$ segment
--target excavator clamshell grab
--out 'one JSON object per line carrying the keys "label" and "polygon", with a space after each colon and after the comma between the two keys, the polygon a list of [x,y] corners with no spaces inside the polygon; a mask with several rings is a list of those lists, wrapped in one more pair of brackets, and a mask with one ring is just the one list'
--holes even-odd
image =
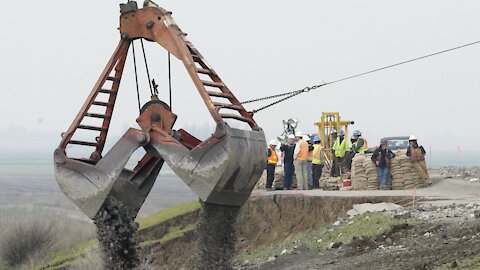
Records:
{"label": "excavator clamshell grab", "polygon": [[154,127],[150,131],[151,141],[149,145],[154,148],[170,167],[199,197],[202,201],[213,204],[235,206],[242,206],[248,199],[252,190],[262,173],[266,165],[266,151],[267,147],[263,131],[249,131],[232,128],[223,122],[218,124],[215,133],[208,139],[190,150],[181,144],[164,132],[160,133]]}
{"label": "excavator clamshell grab", "polygon": [[[78,160],[68,158],[63,150],[59,148],[55,150],[54,155],[55,164],[54,169],[57,182],[64,194],[68,197],[90,218],[94,218],[97,213],[109,195],[119,194],[118,190],[123,190],[122,195],[118,196],[123,202],[125,196],[137,197],[136,201],[131,201],[128,205],[138,210],[145,199],[148,193],[142,196],[135,196],[139,191],[133,184],[128,181],[127,172],[124,168],[133,152],[140,147],[148,143],[149,139],[148,134],[144,133],[143,131],[131,128],[125,134],[112,148],[105,156],[95,164],[91,164]],[[155,174],[155,178],[161,168],[154,168],[151,174]],[[162,162],[156,167],[161,167]]]}

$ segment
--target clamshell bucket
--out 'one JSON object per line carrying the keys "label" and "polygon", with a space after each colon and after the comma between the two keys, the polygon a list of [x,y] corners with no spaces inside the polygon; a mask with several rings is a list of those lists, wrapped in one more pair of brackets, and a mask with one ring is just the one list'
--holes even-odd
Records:
{"label": "clamshell bucket", "polygon": [[213,204],[236,206],[241,206],[247,201],[253,188],[264,170],[266,163],[266,151],[267,147],[263,131],[249,131],[231,128],[225,122],[217,124],[215,133],[210,138],[190,149],[181,143],[181,139],[175,138],[163,130],[152,125],[149,133],[151,137],[150,143],[146,148],[154,148],[146,151],[156,151],[176,174],[197,194],[202,201]]}
{"label": "clamshell bucket", "polygon": [[125,134],[104,157],[94,164],[90,162],[68,158],[63,150],[59,148],[55,150],[54,155],[55,167],[55,176],[58,184],[65,195],[69,198],[88,216],[93,219],[101,208],[109,195],[114,197],[128,207],[138,212],[149,192],[163,164],[162,158],[154,158],[147,155],[140,161],[138,166],[132,171],[124,168],[134,151],[149,141],[148,134],[136,129],[129,129]]}

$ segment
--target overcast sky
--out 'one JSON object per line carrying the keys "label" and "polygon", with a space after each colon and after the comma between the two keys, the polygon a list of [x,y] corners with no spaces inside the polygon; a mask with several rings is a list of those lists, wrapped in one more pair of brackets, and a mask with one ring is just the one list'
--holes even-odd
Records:
{"label": "overcast sky", "polygon": [[[172,12],[177,23],[239,99],[244,100],[293,90],[333,80],[415,57],[479,40],[480,1],[254,1],[249,0],[239,1],[182,1],[164,0],[157,3]],[[0,25],[2,40],[0,44],[0,153],[5,154],[29,150],[51,153],[60,140],[59,134],[68,128],[117,45],[119,37],[118,31],[119,1],[26,1],[4,1]],[[314,122],[318,121],[322,111],[339,111],[344,119],[355,121],[354,129],[361,129],[372,146],[383,136],[416,134],[423,145],[432,144],[433,149],[456,152],[458,145],[463,150],[480,150],[479,131],[480,44],[445,54],[336,84],[297,97],[256,114],[255,119],[265,129],[267,140],[282,134],[282,119],[295,118],[300,120],[299,128],[305,132],[315,132]],[[172,69],[173,83],[173,111],[179,116],[176,126],[191,129],[200,136],[206,135],[199,130],[213,131],[213,122],[180,61],[174,61]],[[136,127],[135,119],[138,115],[132,59],[129,54],[113,119],[111,135],[118,138],[129,127]],[[149,44],[146,48],[152,77],[159,83],[160,94],[168,100],[166,53],[160,46]],[[140,68],[142,103],[147,102],[148,92],[144,70]],[[263,104],[248,104],[247,110],[255,109]]]}

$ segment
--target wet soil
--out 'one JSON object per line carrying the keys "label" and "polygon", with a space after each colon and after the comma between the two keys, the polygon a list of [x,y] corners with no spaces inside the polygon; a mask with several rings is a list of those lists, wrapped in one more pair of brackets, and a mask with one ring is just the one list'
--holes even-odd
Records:
{"label": "wet soil", "polygon": [[133,269],[139,264],[138,245],[138,241],[135,234],[138,228],[138,223],[134,222],[137,212],[126,206],[121,202],[112,197],[108,197],[102,208],[94,219],[94,222],[97,227],[97,237],[100,243],[101,249],[103,253],[103,258],[105,269],[119,270],[120,269]]}

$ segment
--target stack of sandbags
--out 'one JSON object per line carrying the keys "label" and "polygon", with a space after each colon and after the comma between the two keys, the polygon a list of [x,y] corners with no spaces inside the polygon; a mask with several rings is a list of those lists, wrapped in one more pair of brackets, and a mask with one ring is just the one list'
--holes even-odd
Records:
{"label": "stack of sandbags", "polygon": [[392,177],[392,188],[398,190],[418,188],[423,186],[420,176],[416,170],[411,164],[410,157],[406,156],[406,150],[400,150],[396,152],[396,157],[392,161],[391,173]]}
{"label": "stack of sandbags", "polygon": [[[283,189],[283,185],[284,171],[282,166],[277,166],[275,169],[275,176],[274,180],[272,184],[272,188],[277,190],[279,189]],[[266,170],[264,170],[262,175],[255,186],[255,189],[265,189],[266,187],[266,181],[267,177]],[[296,188],[297,186],[297,182],[295,174],[294,174],[292,182],[292,188]]]}
{"label": "stack of sandbags", "polygon": [[376,166],[371,159],[372,158],[366,158],[363,164],[366,173],[367,181],[367,189],[370,190],[375,190],[379,189],[379,184],[378,179],[377,168]]}
{"label": "stack of sandbags", "polygon": [[352,185],[353,189],[358,190],[363,190],[367,189],[368,183],[365,168],[364,170],[363,164],[366,158],[366,156],[362,154],[356,154],[352,161],[352,172],[351,177]]}
{"label": "stack of sandbags", "polygon": [[392,159],[391,170],[391,177],[392,189],[395,190],[402,190],[405,188],[404,179],[404,171],[401,165],[401,156],[396,156],[396,157]]}

